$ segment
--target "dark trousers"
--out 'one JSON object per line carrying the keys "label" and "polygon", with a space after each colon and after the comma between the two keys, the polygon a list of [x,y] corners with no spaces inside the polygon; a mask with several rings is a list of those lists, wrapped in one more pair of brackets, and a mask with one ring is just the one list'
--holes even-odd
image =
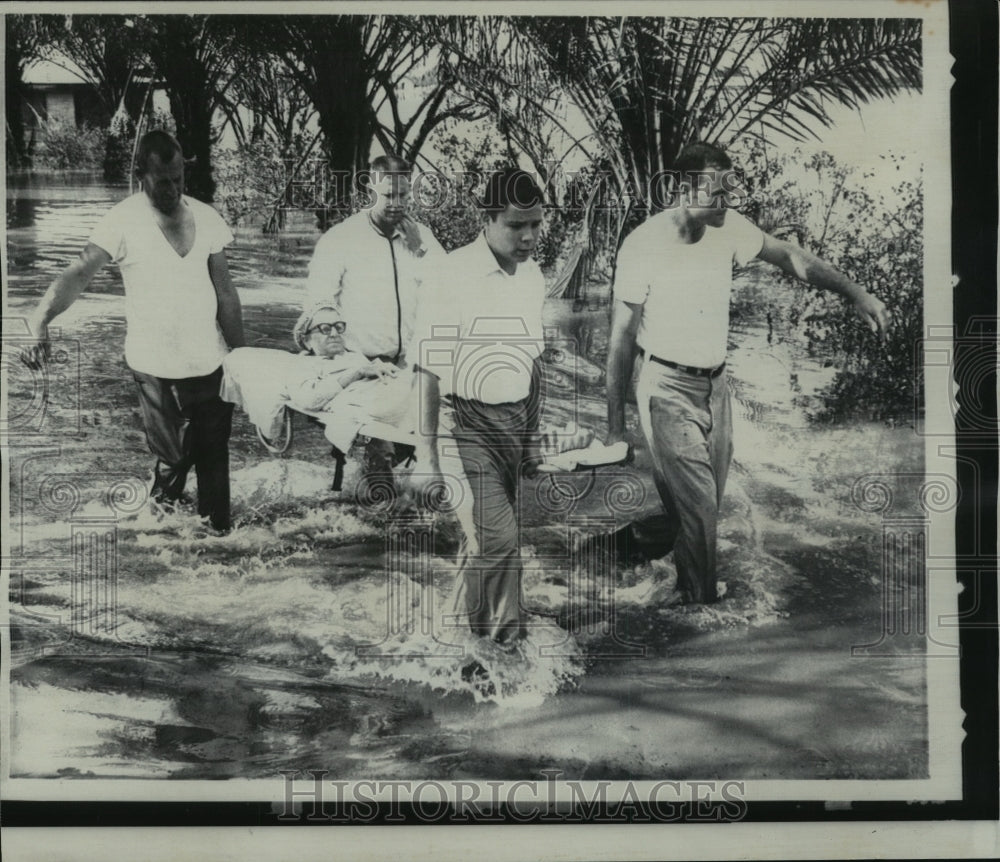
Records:
{"label": "dark trousers", "polygon": [[189,469],[195,468],[198,485],[198,514],[208,518],[215,529],[226,530],[230,528],[229,442],[233,405],[220,399],[221,367],[209,375],[179,379],[166,379],[134,371],[148,444],[156,459],[152,497],[161,502],[177,501],[183,493]]}

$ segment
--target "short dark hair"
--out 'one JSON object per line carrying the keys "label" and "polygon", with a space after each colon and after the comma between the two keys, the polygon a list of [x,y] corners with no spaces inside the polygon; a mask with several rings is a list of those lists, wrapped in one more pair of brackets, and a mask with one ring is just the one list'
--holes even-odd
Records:
{"label": "short dark hair", "polygon": [[373,160],[370,165],[370,173],[377,179],[381,176],[387,174],[399,174],[410,175],[412,171],[412,165],[404,159],[395,155],[387,154],[378,157]]}
{"label": "short dark hair", "polygon": [[141,138],[136,153],[135,170],[141,177],[148,169],[148,162],[151,155],[155,154],[164,163],[171,162],[175,155],[179,155],[183,159],[182,148],[176,139],[169,133],[161,129],[156,129],[148,132]]}
{"label": "short dark hair", "polygon": [[673,165],[673,169],[681,175],[681,181],[695,182],[695,174],[714,168],[726,170],[732,169],[733,165],[732,161],[725,151],[714,145],[702,142],[690,143],[684,147]]}
{"label": "short dark hair", "polygon": [[523,209],[531,208],[544,202],[544,194],[531,174],[519,168],[509,167],[493,172],[488,178],[482,203],[483,208],[494,220],[510,205]]}

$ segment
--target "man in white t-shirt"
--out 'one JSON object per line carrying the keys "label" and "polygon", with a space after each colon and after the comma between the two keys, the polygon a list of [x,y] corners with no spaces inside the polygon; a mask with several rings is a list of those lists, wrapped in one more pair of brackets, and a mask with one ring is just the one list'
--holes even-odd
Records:
{"label": "man in white t-shirt", "polygon": [[716,553],[717,519],[732,453],[730,400],[725,370],[733,264],[743,266],[756,256],[817,287],[843,294],[869,328],[883,336],[891,320],[882,302],[809,251],[766,234],[739,213],[727,210],[738,187],[730,158],[719,148],[698,142],[683,149],[674,168],[680,179],[668,209],[649,219],[628,236],[618,255],[614,288],[614,309],[607,369],[609,444],[625,438],[625,401],[636,352],[644,358],[637,387],[637,401],[641,426],[652,455],[655,482],[667,515],[667,537],[673,547],[679,587],[686,600],[699,603],[717,600]]}
{"label": "man in white t-shirt", "polygon": [[230,348],[244,345],[241,302],[231,282],[224,249],[234,238],[223,220],[213,208],[184,194],[184,161],[178,141],[162,130],[147,132],[137,148],[136,174],[142,190],[115,205],[99,222],[79,258],[53,281],[29,322],[35,341],[25,352],[25,362],[36,369],[49,357],[48,324],[76,300],[100,269],[110,262],[118,264],[124,281],[126,322],[125,357],[136,382],[148,443],[156,459],[151,497],[168,508],[181,501],[188,473],[193,466],[198,479],[198,512],[220,532],[230,528],[229,447],[232,406],[219,398],[222,360]]}
{"label": "man in white t-shirt", "polygon": [[532,256],[543,220],[542,193],[529,174],[514,168],[492,174],[485,193],[485,230],[474,242],[450,253],[421,298],[410,355],[416,367],[420,406],[417,455],[428,485],[441,481],[451,484],[457,508],[462,509],[461,475],[467,477],[472,496],[471,524],[462,523],[467,532],[454,608],[475,633],[511,647],[527,633],[521,591],[521,567],[516,495],[520,473],[533,473],[539,462],[540,375],[538,362],[544,348],[542,318],[546,282]]}
{"label": "man in white t-shirt", "polygon": [[[309,267],[306,308],[324,302],[340,308],[348,327],[344,338],[346,349],[402,367],[406,364],[405,351],[412,337],[419,287],[445,253],[429,229],[415,221],[406,211],[411,197],[411,164],[397,156],[385,155],[372,160],[368,176],[372,205],[335,225],[318,239]],[[395,447],[386,441],[371,440],[365,450],[365,475],[391,479]]]}

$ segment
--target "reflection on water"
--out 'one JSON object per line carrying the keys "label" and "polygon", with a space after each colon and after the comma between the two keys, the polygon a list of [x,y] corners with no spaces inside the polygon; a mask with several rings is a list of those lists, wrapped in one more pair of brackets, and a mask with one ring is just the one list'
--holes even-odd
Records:
{"label": "reflection on water", "polygon": [[[47,176],[30,174],[7,178],[7,216],[8,292],[10,296],[33,295],[39,284],[47,284],[80,253],[98,221],[111,205],[128,195],[128,187],[109,187],[94,176],[68,174]],[[97,293],[121,292],[121,282],[117,274],[107,270],[96,277],[90,290]]]}
{"label": "reflection on water", "polygon": [[[921,473],[919,438],[909,430],[862,423],[812,430],[801,406],[833,372],[772,332],[765,317],[740,320],[733,330],[729,361],[735,398],[736,459],[720,525],[720,573],[727,595],[712,608],[677,605],[673,564],[658,545],[660,511],[641,439],[631,467],[526,484],[522,491],[526,598],[537,622],[527,655],[481,655],[501,687],[494,703],[479,703],[459,677],[457,658],[429,656],[434,644],[410,632],[385,633],[388,595],[402,588],[418,607],[446,608],[455,571],[455,524],[438,518],[429,571],[417,577],[414,557],[385,562],[393,514],[364,508],[353,498],[358,466],[350,461],[342,495],[332,493],[328,445],[315,425],[298,421],[294,448],[282,459],[266,457],[244,417],[237,416],[232,444],[234,511],[239,526],[226,538],[208,538],[193,515],[154,520],[141,506],[124,518],[109,510],[108,475],[145,480],[150,463],[122,349],[121,279],[110,267],[66,317],[65,328],[79,342],[80,374],[52,377],[43,434],[29,439],[48,449],[11,466],[11,506],[19,529],[11,552],[26,563],[15,586],[14,774],[76,776],[269,777],[284,769],[328,769],[333,777],[535,777],[548,766],[578,778],[755,776],[786,777],[917,777],[926,768],[922,674],[873,659],[862,670],[849,660],[849,645],[878,639],[883,581],[880,519],[852,502],[851,487],[862,473]],[[37,177],[8,184],[8,312],[21,316],[83,245],[97,220],[128,189]],[[274,237],[242,228],[228,254],[253,344],[287,348],[317,231],[304,227]],[[546,374],[548,421],[604,427],[607,306],[578,310],[558,300],[546,304],[546,323],[559,334]],[[102,517],[117,530],[117,615],[110,629],[67,630],[67,610],[74,607],[72,552],[74,523]],[[10,416],[28,415],[37,381],[14,362],[9,365]],[[70,477],[75,497],[42,496],[54,476]],[[360,658],[357,647],[382,642],[386,653],[378,660]],[[630,550],[615,560],[610,535],[629,538]],[[893,733],[870,717],[892,714]]]}
{"label": "reflection on water", "polygon": [[7,230],[35,226],[35,212],[37,199],[33,196],[19,195],[15,193],[13,197],[8,197],[7,204]]}

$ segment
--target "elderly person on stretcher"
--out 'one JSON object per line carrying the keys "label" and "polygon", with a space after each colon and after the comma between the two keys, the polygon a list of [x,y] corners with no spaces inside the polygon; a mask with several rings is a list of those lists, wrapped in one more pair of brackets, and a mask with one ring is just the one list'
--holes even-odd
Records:
{"label": "elderly person on stretcher", "polygon": [[343,337],[347,325],[337,308],[327,304],[319,304],[305,311],[294,325],[293,339],[300,352],[296,354],[268,348],[238,348],[225,358],[222,399],[241,405],[268,444],[282,434],[286,407],[319,417],[325,426],[325,435],[335,448],[335,454],[347,452],[362,427],[374,423],[395,428],[394,436],[403,439],[412,428],[412,421],[407,422],[411,402],[409,373],[380,360],[369,360],[362,354],[345,349]]}
{"label": "elderly person on stretcher", "polygon": [[[339,490],[344,456],[359,432],[405,444],[410,440],[416,420],[412,395],[413,373],[377,359],[368,360],[363,354],[345,349],[343,335],[347,327],[338,308],[328,303],[320,303],[304,311],[294,326],[292,339],[300,350],[298,354],[276,349],[245,347],[233,350],[225,359],[221,398],[243,407],[271,451],[280,451],[273,442],[283,434],[287,407],[320,418],[338,464],[335,490]],[[568,428],[541,428],[541,447],[546,460],[538,467],[543,472],[579,469],[623,461],[627,452],[623,443],[621,452],[600,446],[591,430]],[[451,477],[464,487],[465,476]]]}

